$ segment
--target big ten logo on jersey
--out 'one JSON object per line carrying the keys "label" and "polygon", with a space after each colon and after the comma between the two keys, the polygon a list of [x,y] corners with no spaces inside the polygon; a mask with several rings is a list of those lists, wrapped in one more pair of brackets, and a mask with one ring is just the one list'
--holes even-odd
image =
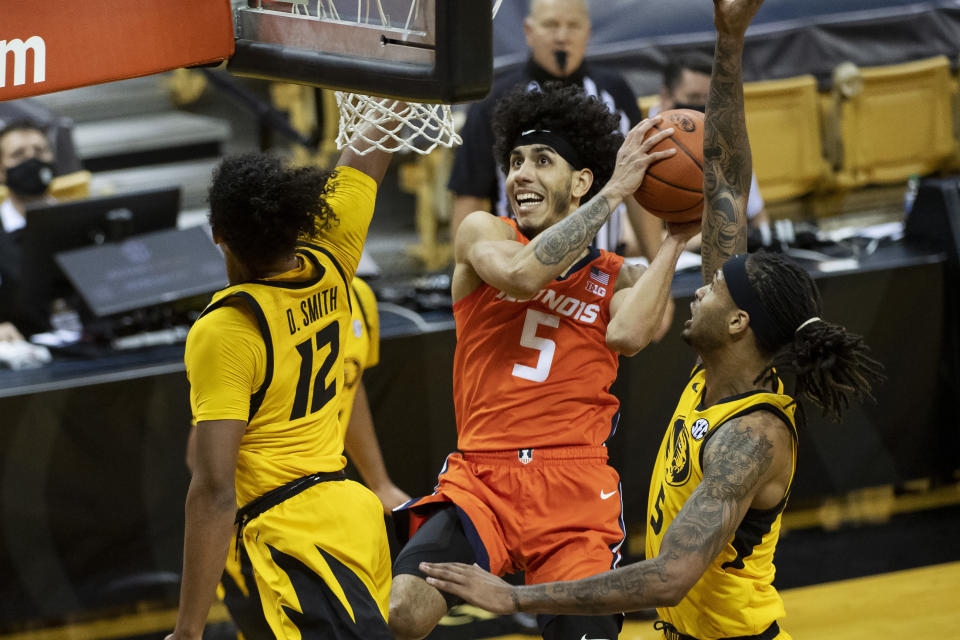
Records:
{"label": "big ten logo on jersey", "polygon": [[539,302],[551,311],[585,324],[593,324],[599,316],[600,308],[598,304],[585,302],[573,297],[558,293],[552,289],[541,289],[532,299],[520,301],[499,291],[495,299],[502,299],[509,302]]}
{"label": "big ten logo on jersey", "polygon": [[673,426],[673,432],[669,440],[666,455],[669,461],[666,467],[666,482],[672,486],[681,486],[686,483],[690,476],[691,469],[690,446],[684,419],[681,417],[676,420]]}
{"label": "big ten logo on jersey", "polygon": [[32,53],[33,71],[32,80],[34,84],[45,82],[46,78],[46,44],[43,38],[35,35],[25,40],[15,38],[7,40],[0,40],[0,89],[7,85],[7,76],[8,56],[12,55],[13,63],[13,86],[24,85],[27,81],[27,72],[30,60],[28,54]]}
{"label": "big ten logo on jersey", "polygon": [[298,307],[285,309],[288,322],[288,328],[291,335],[319,320],[337,309],[337,286],[323,290],[301,301]]}

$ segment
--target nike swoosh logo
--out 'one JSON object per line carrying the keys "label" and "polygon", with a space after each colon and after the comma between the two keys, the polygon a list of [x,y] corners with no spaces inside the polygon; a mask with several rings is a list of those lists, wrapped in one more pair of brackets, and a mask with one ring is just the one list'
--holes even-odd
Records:
{"label": "nike swoosh logo", "polygon": [[692,388],[693,391],[696,392],[698,391],[699,383],[693,383]]}
{"label": "nike swoosh logo", "polygon": [[594,639],[588,638],[586,634],[584,634],[580,640],[608,640],[610,639],[596,638],[592,638]]}
{"label": "nike swoosh logo", "polygon": [[[617,493],[617,489],[608,493],[601,490],[600,496],[602,500],[606,500],[612,496]],[[603,640],[601,639],[588,639],[584,637],[580,640]]]}

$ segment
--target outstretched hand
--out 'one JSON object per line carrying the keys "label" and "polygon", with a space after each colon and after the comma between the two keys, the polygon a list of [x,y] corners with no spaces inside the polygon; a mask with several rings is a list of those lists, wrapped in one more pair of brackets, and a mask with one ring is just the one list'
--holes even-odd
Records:
{"label": "outstretched hand", "polygon": [[655,162],[673,156],[676,152],[675,147],[655,152],[650,152],[657,144],[673,134],[673,128],[668,128],[644,138],[650,130],[663,119],[659,116],[643,120],[629,131],[618,152],[614,172],[607,185],[616,191],[621,199],[631,195],[639,188],[648,167]]}
{"label": "outstretched hand", "polygon": [[714,0],[714,21],[718,33],[731,36],[742,37],[764,0]]}
{"label": "outstretched hand", "polygon": [[492,613],[504,615],[518,612],[518,604],[515,594],[515,588],[499,578],[475,565],[467,565],[459,563],[434,563],[422,562],[419,566],[420,570],[427,574],[426,582],[437,589],[448,592],[461,598],[472,604]]}

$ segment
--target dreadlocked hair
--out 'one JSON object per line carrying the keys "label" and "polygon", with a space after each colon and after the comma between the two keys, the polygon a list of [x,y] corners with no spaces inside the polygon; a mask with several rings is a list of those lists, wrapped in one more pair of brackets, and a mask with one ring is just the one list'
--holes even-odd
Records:
{"label": "dreadlocked hair", "polygon": [[514,143],[525,130],[548,130],[564,137],[575,150],[584,164],[593,172],[593,185],[580,201],[585,202],[594,197],[612,176],[618,151],[624,139],[619,130],[620,117],[612,113],[605,104],[595,97],[586,95],[578,85],[565,86],[555,82],[548,82],[539,90],[529,90],[520,86],[505,96],[497,105],[492,122],[495,137],[494,154],[505,174],[509,172],[509,161]]}
{"label": "dreadlocked hair", "polygon": [[339,222],[326,200],[332,191],[331,179],[333,172],[311,166],[293,167],[277,156],[263,153],[246,153],[225,158],[214,171],[208,195],[210,207],[209,221],[214,234],[222,238],[237,257],[255,271],[259,271],[278,259],[293,252],[299,239],[310,237],[327,230]]}
{"label": "dreadlocked hair", "polygon": [[779,335],[788,337],[779,344],[766,344],[758,338],[761,349],[771,357],[771,362],[756,380],[761,383],[772,383],[778,373],[794,374],[796,382],[796,396],[808,399],[821,409],[824,415],[838,422],[853,397],[858,401],[873,399],[872,386],[884,380],[883,365],[869,356],[870,350],[860,335],[850,333],[841,325],[820,320],[804,323],[821,315],[822,301],[816,285],[805,270],[779,254],[760,252],[749,256],[746,264],[748,278],[766,310],[777,326]]}

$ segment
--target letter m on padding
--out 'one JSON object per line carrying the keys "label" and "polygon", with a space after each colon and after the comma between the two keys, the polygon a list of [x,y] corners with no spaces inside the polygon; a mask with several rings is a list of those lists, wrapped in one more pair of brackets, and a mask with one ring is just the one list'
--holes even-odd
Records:
{"label": "letter m on padding", "polygon": [[18,86],[26,83],[28,59],[28,51],[33,50],[33,83],[40,83],[45,81],[46,61],[46,48],[45,41],[39,36],[33,36],[24,41],[18,39],[0,40],[0,88],[6,87],[6,76],[9,54],[13,55],[13,86]]}

